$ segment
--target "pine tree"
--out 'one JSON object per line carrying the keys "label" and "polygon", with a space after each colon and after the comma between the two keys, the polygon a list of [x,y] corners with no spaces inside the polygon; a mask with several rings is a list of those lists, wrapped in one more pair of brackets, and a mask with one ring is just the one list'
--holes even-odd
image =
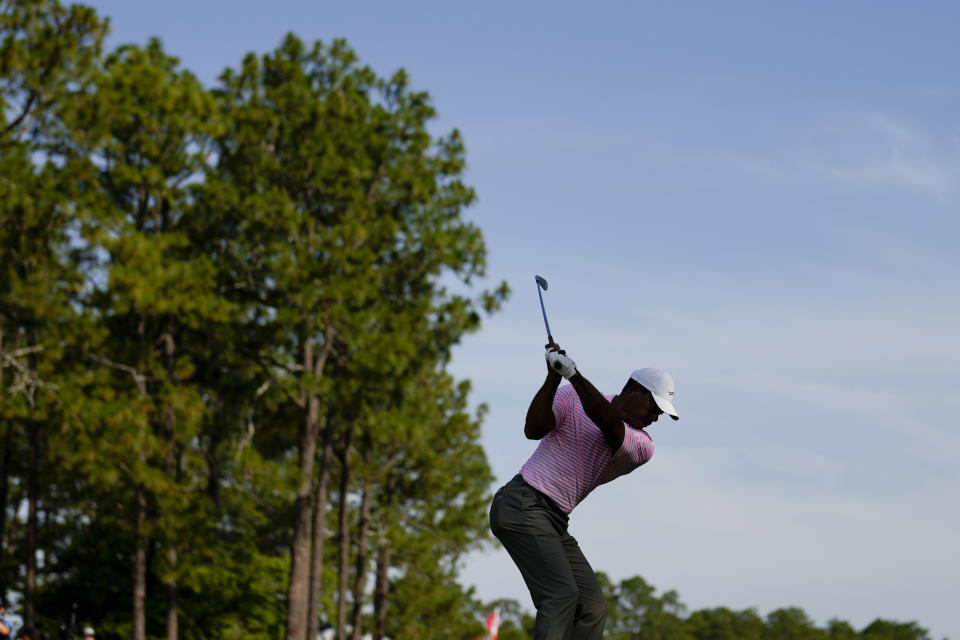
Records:
{"label": "pine tree", "polygon": [[105,277],[88,299],[109,334],[92,358],[115,373],[110,384],[121,392],[128,419],[113,422],[108,445],[113,447],[114,462],[123,470],[123,478],[108,487],[127,497],[134,538],[133,638],[145,639],[148,560],[153,544],[162,544],[163,554],[157,565],[166,593],[166,637],[171,640],[178,638],[178,585],[190,568],[180,558],[188,547],[194,522],[204,516],[207,505],[192,499],[196,475],[192,467],[202,468],[206,462],[194,446],[206,411],[201,394],[191,379],[195,370],[189,340],[191,330],[209,322],[221,322],[229,315],[229,306],[215,291],[215,270],[208,257],[189,240],[191,206],[188,185],[204,168],[213,98],[154,40],[145,48],[124,45],[106,58],[93,91],[77,102],[69,121],[77,149],[86,152],[97,173],[100,207],[85,221],[84,236],[91,248],[108,258],[102,266]]}
{"label": "pine tree", "polygon": [[[459,217],[461,209],[472,201],[474,193],[457,178],[464,166],[462,143],[457,133],[434,140],[425,125],[435,114],[426,94],[409,90],[407,74],[399,72],[386,81],[361,65],[344,42],[307,47],[291,34],[275,52],[259,58],[248,56],[239,70],[224,72],[220,91],[227,127],[217,141],[217,173],[206,187],[207,207],[224,215],[221,225],[235,230],[234,240],[225,241],[224,266],[236,275],[238,297],[257,298],[260,304],[251,310],[251,356],[286,394],[298,417],[299,429],[290,439],[296,448],[300,477],[294,516],[287,638],[302,640],[316,622],[311,617],[310,573],[317,565],[310,559],[319,549],[313,529],[316,485],[325,485],[326,466],[315,472],[318,439],[330,404],[332,381],[326,372],[331,358],[346,360],[375,353],[385,368],[403,357],[402,333],[381,330],[398,297],[428,315],[442,308],[471,317],[475,315],[470,301],[447,295],[432,283],[445,271],[468,281],[484,272],[484,249],[479,231]],[[484,295],[484,302],[493,309],[504,290]],[[337,430],[338,448],[349,458],[350,448],[341,442],[347,431]],[[368,338],[372,326],[376,335],[387,336],[376,346]]]}
{"label": "pine tree", "polygon": [[[65,8],[57,1],[0,2],[0,427],[3,465],[0,488],[0,578],[5,586],[17,582],[8,561],[23,561],[24,618],[27,624],[35,623],[41,507],[55,472],[49,463],[47,441],[56,428],[60,390],[73,372],[68,345],[76,343],[77,313],[72,304],[81,285],[80,256],[70,245],[71,234],[76,232],[74,210],[84,197],[76,189],[77,167],[58,153],[64,135],[59,116],[68,105],[75,87],[83,84],[99,51],[106,25],[90,9],[78,6]],[[23,558],[6,558],[8,498],[11,477],[19,475],[18,485],[26,487],[27,517]]]}

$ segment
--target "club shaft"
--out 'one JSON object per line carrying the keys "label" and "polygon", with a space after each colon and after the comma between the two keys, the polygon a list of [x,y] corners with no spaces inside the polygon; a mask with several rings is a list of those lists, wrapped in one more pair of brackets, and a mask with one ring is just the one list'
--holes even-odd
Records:
{"label": "club shaft", "polygon": [[541,309],[549,342],[553,342],[552,335],[547,318],[543,301],[541,288],[538,283],[537,287],[539,300],[540,300]]}

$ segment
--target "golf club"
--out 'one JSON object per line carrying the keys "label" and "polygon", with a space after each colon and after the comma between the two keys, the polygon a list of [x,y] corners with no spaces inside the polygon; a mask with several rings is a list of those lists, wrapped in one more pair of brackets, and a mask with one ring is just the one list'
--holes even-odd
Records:
{"label": "golf club", "polygon": [[538,286],[537,289],[546,330],[548,338],[548,342],[552,343],[553,341],[543,302],[541,290],[546,291],[548,288],[547,280],[538,275],[535,275],[535,280]]}
{"label": "golf club", "polygon": [[[538,286],[537,285],[538,294],[548,339],[548,343],[554,343],[547,318],[543,301],[541,289],[545,292],[548,288],[548,284],[546,279],[538,275],[535,275],[535,280]],[[559,370],[561,367],[560,363],[555,363],[553,367]]]}

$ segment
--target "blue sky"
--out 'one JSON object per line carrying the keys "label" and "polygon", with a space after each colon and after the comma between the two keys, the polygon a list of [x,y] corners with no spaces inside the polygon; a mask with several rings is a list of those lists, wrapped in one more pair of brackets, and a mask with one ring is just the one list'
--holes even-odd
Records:
{"label": "blue sky", "polygon": [[[595,568],[620,579],[639,574],[661,590],[675,588],[689,608],[800,606],[820,624],[835,616],[861,627],[876,617],[918,621],[938,637],[960,638],[954,600],[960,591],[960,557],[951,544],[960,526],[960,437],[957,426],[960,409],[960,252],[956,250],[960,199],[960,8],[947,2],[667,3],[523,3],[230,1],[156,3],[104,0],[90,3],[113,20],[112,45],[156,36],[208,85],[247,51],[266,52],[291,30],[307,41],[343,37],[382,75],[404,66],[418,88],[429,91],[440,114],[435,131],[460,128],[468,146],[469,180],[480,201],[465,214],[483,229],[488,243],[490,283],[506,279],[515,291],[508,305],[456,351],[453,371],[474,381],[475,399],[491,406],[482,437],[499,482],[513,476],[534,447],[522,437],[522,416],[543,375],[543,332],[533,274],[549,279],[545,302],[554,334],[598,388],[614,393],[634,368],[655,365],[674,373],[681,421],[651,428],[658,451],[647,467],[598,490],[572,513],[572,529]],[[482,598],[509,597],[530,602],[518,573],[502,549],[469,557],[462,574]]]}

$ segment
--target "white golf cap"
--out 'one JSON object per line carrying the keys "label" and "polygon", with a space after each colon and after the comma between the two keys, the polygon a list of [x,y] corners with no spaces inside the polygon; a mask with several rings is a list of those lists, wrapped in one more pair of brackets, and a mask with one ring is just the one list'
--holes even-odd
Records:
{"label": "white golf cap", "polygon": [[655,368],[646,368],[633,371],[630,378],[649,390],[659,408],[675,420],[680,419],[673,404],[675,389],[674,379],[668,373]]}
{"label": "white golf cap", "polygon": [[84,627],[82,633],[83,636],[95,636],[95,633],[93,628],[89,627]]}

